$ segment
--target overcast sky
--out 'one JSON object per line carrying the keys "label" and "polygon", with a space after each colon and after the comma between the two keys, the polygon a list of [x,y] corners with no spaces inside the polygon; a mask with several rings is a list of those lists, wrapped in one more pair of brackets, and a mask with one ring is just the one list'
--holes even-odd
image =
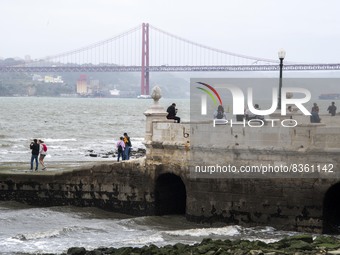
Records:
{"label": "overcast sky", "polygon": [[12,0],[1,0],[0,5],[0,57],[4,58],[30,55],[33,59],[40,58],[79,48],[95,42],[110,38],[146,22],[171,33],[202,44],[227,51],[253,56],[276,59],[278,50],[283,47],[287,52],[286,61],[340,63],[340,0],[286,0],[282,1],[268,0],[141,0]]}

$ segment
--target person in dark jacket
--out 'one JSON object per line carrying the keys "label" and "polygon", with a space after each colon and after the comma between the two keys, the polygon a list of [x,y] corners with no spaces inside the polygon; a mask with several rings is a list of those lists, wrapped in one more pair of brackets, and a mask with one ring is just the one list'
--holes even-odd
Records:
{"label": "person in dark jacket", "polygon": [[167,119],[173,119],[178,123],[180,123],[180,118],[177,116],[176,115],[177,113],[176,104],[174,103],[167,108],[168,116],[167,114]]}
{"label": "person in dark jacket", "polygon": [[131,143],[130,138],[127,133],[124,133],[124,140],[125,146],[123,159],[125,160],[129,160],[131,148],[132,144]]}
{"label": "person in dark jacket", "polygon": [[37,139],[34,139],[32,143],[30,144],[30,148],[32,152],[31,159],[31,166],[30,170],[33,170],[33,165],[35,159],[36,165],[35,171],[39,170],[38,169],[38,157],[40,149],[40,145],[37,143]]}
{"label": "person in dark jacket", "polygon": [[331,115],[331,116],[335,116],[337,108],[335,105],[335,102],[332,102],[330,106],[329,106],[327,110]]}

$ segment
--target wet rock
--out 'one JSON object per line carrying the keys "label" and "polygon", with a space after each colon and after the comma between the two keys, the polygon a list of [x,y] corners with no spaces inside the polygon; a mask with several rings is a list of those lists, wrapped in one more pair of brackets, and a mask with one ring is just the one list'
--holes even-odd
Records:
{"label": "wet rock", "polygon": [[12,238],[17,239],[22,241],[26,241],[27,240],[25,235],[21,234],[19,234],[14,237]]}
{"label": "wet rock", "polygon": [[340,249],[338,250],[329,251],[328,250],[327,255],[339,255],[340,253]]}
{"label": "wet rock", "polygon": [[334,237],[330,236],[325,236],[319,235],[321,236],[317,236],[314,240],[313,242],[317,244],[320,243],[335,243],[339,240],[336,240]]}
{"label": "wet rock", "polygon": [[210,251],[211,251],[215,252],[215,248],[216,249],[214,245],[212,244],[204,244],[206,245],[199,246],[197,249],[198,253],[201,254],[206,254]]}
{"label": "wet rock", "polygon": [[311,235],[305,234],[301,234],[303,235],[296,235],[291,237],[285,238],[288,240],[299,240],[309,243],[313,243],[313,237]]}
{"label": "wet rock", "polygon": [[86,253],[86,249],[83,247],[72,247],[68,249],[67,254],[68,255],[85,255]]}
{"label": "wet rock", "polygon": [[[132,253],[133,248],[131,247],[123,247],[118,249],[114,252],[116,253],[110,253],[113,254],[128,255],[130,255],[131,251]],[[105,254],[111,254],[106,252],[105,252]]]}
{"label": "wet rock", "polygon": [[242,255],[246,254],[246,252],[240,249],[236,249],[235,251],[232,251],[232,254],[235,255]]}
{"label": "wet rock", "polygon": [[183,252],[186,248],[187,246],[181,243],[178,243],[174,245],[174,248],[179,252]]}
{"label": "wet rock", "polygon": [[249,253],[251,255],[264,255],[263,251],[261,250],[250,250]]}
{"label": "wet rock", "polygon": [[112,247],[108,248],[107,247],[104,251],[103,250],[104,254],[115,254],[115,253],[117,249]]}
{"label": "wet rock", "polygon": [[264,248],[268,247],[268,244],[264,242],[258,240],[253,242],[253,246],[257,248]]}
{"label": "wet rock", "polygon": [[[114,151],[100,152],[95,152],[95,151],[91,149],[87,151],[91,153],[84,155],[86,156],[95,157],[108,158],[113,157],[117,157],[117,155]],[[146,149],[139,148],[136,150],[132,150],[130,154],[130,157],[133,158],[140,158],[145,156],[146,154]]]}
{"label": "wet rock", "polygon": [[314,241],[315,246],[329,248],[335,249],[340,248],[340,240],[337,238],[333,236],[317,236]]}
{"label": "wet rock", "polygon": [[289,249],[300,250],[312,250],[313,248],[311,244],[301,240],[293,240],[290,245],[289,248]]}
{"label": "wet rock", "polygon": [[[203,239],[201,243],[197,243],[192,245],[188,245],[180,243],[173,245],[167,245],[163,247],[158,247],[154,244],[150,245],[146,245],[140,248],[127,247],[119,248],[101,248],[91,251],[87,251],[83,248],[71,248],[67,251],[67,255],[79,254],[92,255],[110,254],[129,255],[149,255],[153,254],[158,255],[176,255],[174,254],[186,255],[198,254],[211,255],[282,255],[340,255],[340,248],[333,248],[340,245],[340,240],[334,237],[326,236],[318,236],[314,241],[311,235],[304,234],[285,238],[275,243],[265,243],[261,241],[237,240],[213,240],[209,238]],[[320,245],[326,245],[322,249]]]}
{"label": "wet rock", "polygon": [[92,251],[88,251],[84,254],[87,255],[101,255],[104,253],[100,250],[94,250]]}
{"label": "wet rock", "polygon": [[340,244],[338,243],[339,244],[333,243],[323,243],[319,244],[316,246],[321,248],[330,250],[331,249],[338,249],[340,248]]}
{"label": "wet rock", "polygon": [[273,244],[274,248],[277,249],[287,249],[285,248],[294,249],[303,249],[303,247],[307,247],[305,248],[309,250],[313,249],[311,244],[313,241],[313,239],[311,235],[295,235],[297,236],[287,237]]}

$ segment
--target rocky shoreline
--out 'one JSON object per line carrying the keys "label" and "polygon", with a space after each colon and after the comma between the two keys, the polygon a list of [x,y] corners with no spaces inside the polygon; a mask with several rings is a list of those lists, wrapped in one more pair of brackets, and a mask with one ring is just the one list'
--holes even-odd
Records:
{"label": "rocky shoreline", "polygon": [[65,255],[133,255],[196,255],[247,255],[301,255],[305,254],[314,255],[333,255],[340,254],[340,239],[334,236],[327,236],[323,235],[313,238],[313,236],[307,234],[303,234],[285,238],[279,241],[272,243],[267,243],[260,241],[236,240],[219,240],[205,239],[200,243],[192,245],[187,245],[179,243],[172,245],[167,245],[163,247],[158,247],[155,245],[144,246],[139,248],[134,247],[112,248],[99,248],[88,252],[84,247],[70,247]]}
{"label": "rocky shoreline", "polygon": [[[117,152],[112,151],[102,152],[96,152],[93,150],[88,150],[86,155],[84,156],[89,157],[98,157],[102,158],[117,157]],[[133,148],[130,153],[130,157],[133,158],[137,158],[144,157],[146,153],[146,149],[140,148],[135,149]]]}

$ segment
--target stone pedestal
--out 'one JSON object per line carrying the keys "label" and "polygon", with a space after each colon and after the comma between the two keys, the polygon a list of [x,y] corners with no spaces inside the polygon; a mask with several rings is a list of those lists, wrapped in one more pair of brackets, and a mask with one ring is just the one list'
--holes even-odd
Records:
{"label": "stone pedestal", "polygon": [[154,101],[152,106],[146,111],[145,110],[144,114],[146,117],[146,128],[144,144],[149,144],[152,140],[153,128],[152,123],[155,121],[166,121],[167,112],[166,111],[160,104],[159,106],[159,100],[161,97],[161,89],[157,86],[156,86],[152,89],[152,93],[151,97],[152,97]]}

